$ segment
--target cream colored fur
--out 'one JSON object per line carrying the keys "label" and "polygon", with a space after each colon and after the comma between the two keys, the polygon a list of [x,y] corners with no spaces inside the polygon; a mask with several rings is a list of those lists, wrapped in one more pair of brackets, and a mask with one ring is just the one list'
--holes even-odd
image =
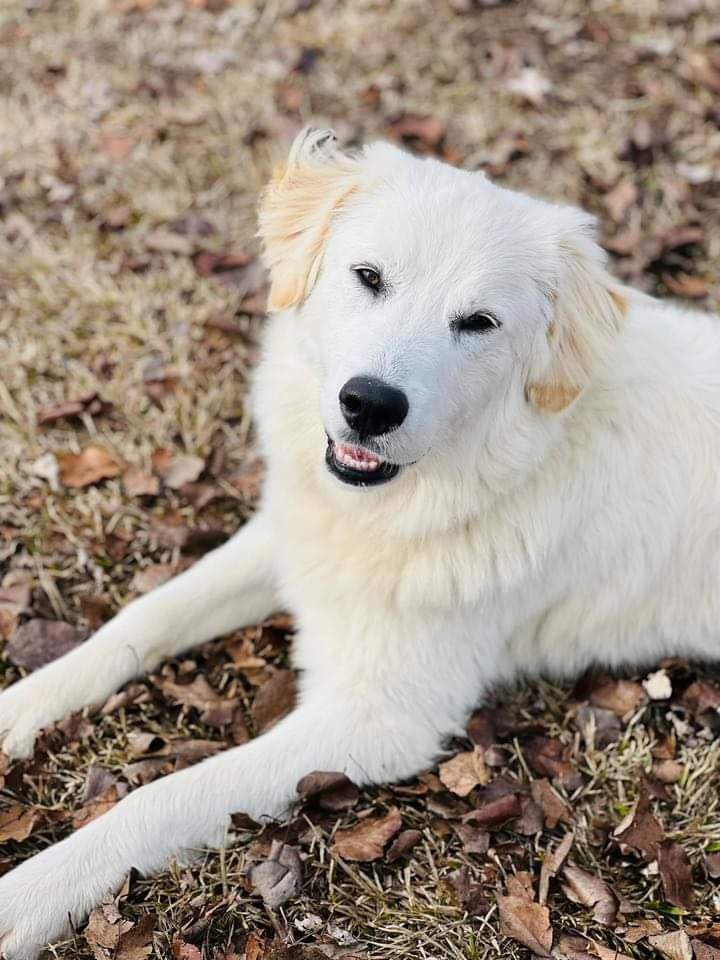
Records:
{"label": "cream colored fur", "polygon": [[[297,780],[310,770],[343,770],[361,784],[408,777],[433,763],[488,688],[522,674],[569,676],[596,662],[607,668],[658,661],[665,654],[716,659],[720,653],[720,479],[720,328],[718,319],[619,288],[606,272],[586,215],[502,190],[479,175],[416,159],[380,143],[351,158],[340,153],[326,135],[304,135],[265,198],[261,223],[273,279],[274,314],[268,323],[254,399],[267,476],[259,512],[230,542],[176,579],[131,605],[80,648],[0,695],[0,724],[6,753],[28,756],[38,730],[73,710],[100,703],[124,681],[195,644],[288,607],[298,618],[293,660],[300,671],[300,703],[289,717],[252,742],[135,791],[104,816],[0,878],[0,945],[10,960],[30,960],[120,882],[130,866],[152,873],[193,848],[222,843],[231,812],[280,817],[294,798]],[[406,391],[411,409],[402,427],[375,442],[378,452],[403,468],[391,483],[367,490],[344,486],[324,466],[326,435],[343,436],[338,387],[356,373],[381,377]],[[491,309],[503,326],[483,334],[454,334],[454,316]],[[357,282],[356,264],[373,264],[388,278],[387,292],[377,299]]]}

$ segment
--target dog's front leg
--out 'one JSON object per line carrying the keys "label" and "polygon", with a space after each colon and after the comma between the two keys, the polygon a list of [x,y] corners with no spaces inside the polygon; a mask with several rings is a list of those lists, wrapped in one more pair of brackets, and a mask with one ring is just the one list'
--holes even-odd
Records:
{"label": "dog's front leg", "polygon": [[38,731],[74,711],[101,703],[127,680],[153,668],[161,660],[237,627],[259,622],[277,609],[272,545],[265,516],[260,512],[229,541],[182,574],[140,599],[131,603],[81,646],[0,693],[0,746],[5,754],[15,757],[30,756]]}
{"label": "dog's front leg", "polygon": [[244,811],[256,819],[281,816],[293,802],[298,779],[312,770],[344,771],[357,782],[374,782],[405,777],[430,764],[438,752],[444,732],[420,709],[411,709],[413,690],[369,689],[357,679],[352,683],[322,686],[289,716],[268,732],[252,742],[135,791],[104,816],[0,878],[0,952],[10,960],[33,960],[47,941],[59,938],[67,929],[69,918],[77,924],[104,895],[118,886],[131,866],[148,875],[163,868],[171,858],[201,848],[223,844],[231,812]]}

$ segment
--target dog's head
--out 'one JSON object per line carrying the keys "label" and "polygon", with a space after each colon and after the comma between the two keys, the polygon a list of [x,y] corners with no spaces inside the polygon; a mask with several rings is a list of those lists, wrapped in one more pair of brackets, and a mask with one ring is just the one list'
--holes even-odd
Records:
{"label": "dog's head", "polygon": [[260,233],[271,274],[270,310],[296,310],[300,343],[320,382],[321,414],[328,439],[326,459],[330,471],[345,483],[369,486],[388,481],[432,452],[482,440],[482,427],[523,407],[532,418],[558,418],[577,400],[611,350],[624,313],[624,301],[604,267],[604,256],[595,242],[592,218],[580,211],[529,198],[492,184],[482,173],[463,171],[433,160],[421,160],[385,143],[374,144],[354,155],[340,151],[331,132],[309,130],[297,136],[286,165],[273,177],[260,206]]}

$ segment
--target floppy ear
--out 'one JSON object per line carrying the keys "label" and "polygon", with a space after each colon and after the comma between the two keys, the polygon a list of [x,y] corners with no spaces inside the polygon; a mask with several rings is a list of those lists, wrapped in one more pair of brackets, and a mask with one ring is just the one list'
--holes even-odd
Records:
{"label": "floppy ear", "polygon": [[546,345],[528,380],[527,397],[540,412],[553,413],[563,410],[577,398],[590,381],[595,368],[608,354],[621,327],[628,305],[617,283],[605,269],[605,255],[593,238],[593,221],[583,216],[572,235],[567,239],[559,241],[560,264],[557,280],[550,292],[551,317],[546,330]]}
{"label": "floppy ear", "polygon": [[281,310],[300,303],[309,295],[317,277],[333,214],[357,187],[359,179],[359,162],[338,149],[333,131],[306,128],[294,140],[286,166],[276,171],[261,200],[259,214],[259,234],[264,246],[264,259],[271,272],[269,310]]}

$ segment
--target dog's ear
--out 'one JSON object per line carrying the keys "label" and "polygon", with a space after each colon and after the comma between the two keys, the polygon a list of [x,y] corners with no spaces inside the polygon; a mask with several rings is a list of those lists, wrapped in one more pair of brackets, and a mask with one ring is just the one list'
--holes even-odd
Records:
{"label": "dog's ear", "polygon": [[556,413],[566,408],[577,398],[590,381],[595,367],[607,356],[621,327],[628,305],[617,284],[605,268],[605,255],[594,239],[594,220],[577,212],[575,227],[567,238],[559,240],[559,266],[557,278],[548,293],[550,308],[544,343],[539,356],[535,358],[527,386],[527,398],[538,410],[548,413]]}
{"label": "dog's ear", "polygon": [[333,215],[357,188],[359,177],[359,160],[343,153],[337,146],[333,131],[306,128],[295,139],[286,164],[275,172],[261,200],[259,214],[259,235],[264,245],[264,258],[271,275],[271,286],[268,305],[270,310],[280,310],[301,303],[310,292],[316,280]]}

